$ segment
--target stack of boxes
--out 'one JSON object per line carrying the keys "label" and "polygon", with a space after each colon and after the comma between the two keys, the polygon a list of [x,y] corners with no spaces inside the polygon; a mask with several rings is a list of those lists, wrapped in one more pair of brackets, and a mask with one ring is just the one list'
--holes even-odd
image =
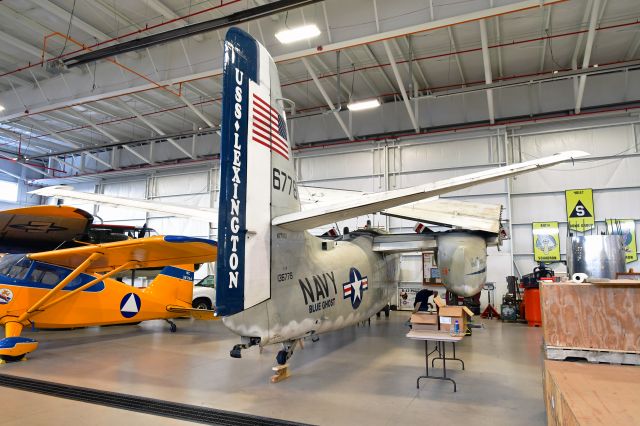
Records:
{"label": "stack of boxes", "polygon": [[412,314],[411,319],[412,329],[416,331],[442,331],[450,333],[454,329],[456,320],[460,326],[458,335],[464,335],[466,331],[469,320],[473,315],[473,312],[464,306],[447,306],[439,296],[435,296],[434,301],[438,309],[437,313],[427,312],[419,312]]}

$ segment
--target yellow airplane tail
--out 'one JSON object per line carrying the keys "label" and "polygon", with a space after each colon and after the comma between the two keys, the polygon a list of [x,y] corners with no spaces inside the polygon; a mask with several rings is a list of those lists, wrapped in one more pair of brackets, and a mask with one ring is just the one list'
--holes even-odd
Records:
{"label": "yellow airplane tail", "polygon": [[161,300],[165,300],[170,304],[176,304],[183,306],[191,307],[193,294],[194,264],[188,265],[165,266],[158,275],[143,292],[151,297]]}

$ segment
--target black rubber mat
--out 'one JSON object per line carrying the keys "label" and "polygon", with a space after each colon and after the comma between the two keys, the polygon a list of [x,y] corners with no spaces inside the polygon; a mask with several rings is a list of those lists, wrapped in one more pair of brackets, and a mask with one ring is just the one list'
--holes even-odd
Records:
{"label": "black rubber mat", "polygon": [[4,374],[0,374],[0,386],[62,398],[154,415],[207,424],[222,425],[263,425],[267,426],[290,425],[305,425],[300,423],[233,412],[155,399],[98,390]]}

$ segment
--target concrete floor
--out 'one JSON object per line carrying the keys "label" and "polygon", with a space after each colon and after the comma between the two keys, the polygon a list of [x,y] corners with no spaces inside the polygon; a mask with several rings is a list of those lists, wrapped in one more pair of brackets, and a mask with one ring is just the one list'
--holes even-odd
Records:
{"label": "concrete floor", "polygon": [[[424,344],[405,338],[407,313],[393,311],[390,318],[372,319],[370,327],[354,327],[325,335],[317,343],[305,342],[305,349],[296,351],[290,363],[292,377],[278,384],[268,382],[278,347],[252,348],[244,352],[242,360],[229,358],[229,350],[239,340],[218,321],[206,322],[178,320],[178,333],[169,333],[165,322],[153,321],[134,326],[93,328],[65,331],[27,332],[42,343],[27,361],[0,366],[3,373],[232,411],[322,425],[382,425],[427,423],[431,425],[542,425],[546,422],[542,384],[542,334],[540,329],[482,319],[487,328],[474,330],[474,335],[458,345],[458,354],[467,364],[464,372],[452,362],[448,371],[458,384],[458,393],[453,393],[451,383],[422,379],[420,390],[415,389],[415,380],[424,370]],[[3,409],[0,425],[27,424],[67,424],[70,418],[79,419],[84,424],[111,424],[124,421],[128,424],[165,424],[182,423],[174,420],[2,388]]]}

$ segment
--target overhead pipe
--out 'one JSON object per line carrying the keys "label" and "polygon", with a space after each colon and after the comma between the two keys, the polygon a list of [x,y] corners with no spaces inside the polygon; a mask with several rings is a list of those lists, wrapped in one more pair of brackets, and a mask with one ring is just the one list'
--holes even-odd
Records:
{"label": "overhead pipe", "polygon": [[[150,31],[154,29],[174,23],[174,22],[182,20],[218,9],[237,3],[244,0],[230,0],[230,1],[198,11],[150,26],[146,24],[144,28],[127,33],[89,45],[84,46],[83,48],[68,52],[55,57],[49,58],[48,61],[54,61],[83,51],[87,48],[92,48],[126,38],[141,33]],[[0,74],[0,78],[9,75],[35,67],[43,65],[43,60],[36,63],[29,62],[28,65],[12,70]]]}
{"label": "overhead pipe", "polygon": [[275,2],[262,5],[249,9],[233,13],[227,16],[189,25],[160,33],[121,43],[63,60],[64,64],[70,68],[125,53],[184,38],[217,30],[261,18],[288,11],[297,8],[317,3],[324,0],[280,0]]}

